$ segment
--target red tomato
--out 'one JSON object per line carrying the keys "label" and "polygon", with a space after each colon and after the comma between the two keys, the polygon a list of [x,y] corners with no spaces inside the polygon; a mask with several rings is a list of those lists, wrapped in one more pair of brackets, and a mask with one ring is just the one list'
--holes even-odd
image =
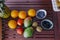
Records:
{"label": "red tomato", "polygon": [[22,19],[18,19],[17,23],[20,27],[21,25],[22,27],[23,21]]}
{"label": "red tomato", "polygon": [[24,30],[22,27],[20,28],[19,28],[16,30],[18,34],[22,35]]}

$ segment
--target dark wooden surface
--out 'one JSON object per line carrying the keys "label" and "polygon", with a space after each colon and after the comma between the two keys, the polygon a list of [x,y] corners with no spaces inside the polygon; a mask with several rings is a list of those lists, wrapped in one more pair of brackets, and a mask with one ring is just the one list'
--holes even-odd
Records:
{"label": "dark wooden surface", "polygon": [[[33,37],[28,39],[26,39],[22,36],[18,35],[14,29],[14,31],[8,28],[7,26],[7,22],[10,18],[11,19],[10,17],[7,21],[7,18],[5,21],[3,18],[3,22],[6,22],[2,24],[6,27],[3,27],[3,40],[59,40],[60,38],[60,17],[59,19],[60,15],[60,12],[54,12],[52,8],[52,5],[51,0],[6,0],[5,4],[12,10],[14,9],[21,10],[26,10],[26,11],[31,8],[33,8],[37,10],[41,9],[45,9],[46,10],[48,14],[46,18],[47,19],[48,19],[52,20],[54,24],[54,28],[53,29],[48,31],[44,30],[40,33],[36,32],[35,33]],[[41,20],[40,19],[40,21],[41,21]]]}
{"label": "dark wooden surface", "polygon": [[0,17],[0,40],[2,40],[2,21]]}

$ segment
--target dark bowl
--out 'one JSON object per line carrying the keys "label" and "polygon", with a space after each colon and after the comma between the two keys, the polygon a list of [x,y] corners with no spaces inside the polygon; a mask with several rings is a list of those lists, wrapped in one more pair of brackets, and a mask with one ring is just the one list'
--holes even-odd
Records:
{"label": "dark bowl", "polygon": [[[52,29],[53,27],[53,22],[52,21],[48,19],[43,19],[45,20],[41,21],[41,25],[43,29],[48,30]],[[49,26],[49,28],[45,27],[47,26],[43,26],[43,22],[46,21],[45,23],[45,25],[47,21],[49,24],[50,25],[52,26]],[[47,25],[48,25],[48,24],[47,23]]]}

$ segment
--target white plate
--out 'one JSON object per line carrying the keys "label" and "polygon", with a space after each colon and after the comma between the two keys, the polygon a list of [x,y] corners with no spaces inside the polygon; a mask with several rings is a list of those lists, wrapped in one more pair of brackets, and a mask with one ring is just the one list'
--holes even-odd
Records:
{"label": "white plate", "polygon": [[58,9],[56,2],[56,0],[52,0],[52,2],[53,10],[57,12],[60,11],[60,9]]}

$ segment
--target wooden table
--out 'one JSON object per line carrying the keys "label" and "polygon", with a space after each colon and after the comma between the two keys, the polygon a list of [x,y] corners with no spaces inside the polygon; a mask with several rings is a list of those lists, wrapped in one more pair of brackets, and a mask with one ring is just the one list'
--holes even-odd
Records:
{"label": "wooden table", "polygon": [[[17,9],[17,10],[28,10],[29,8],[34,8],[34,9],[39,10],[39,9],[45,9],[47,11],[47,13],[48,14],[46,18],[52,20],[54,24],[54,28],[51,30],[50,31],[43,30],[41,33],[35,32],[34,36],[32,38],[26,39],[26,38],[23,38],[23,36],[22,37],[17,34],[16,33],[16,32],[9,29],[9,31],[8,31],[5,29],[5,38],[3,40],[59,40],[60,39],[60,18],[59,17],[60,17],[60,12],[54,12],[52,8],[52,3],[51,3],[51,0],[7,0],[5,3],[10,8],[10,10]],[[8,32],[10,32],[8,33]],[[4,28],[3,28],[4,29]],[[3,30],[4,31],[4,30]],[[8,36],[9,35],[9,36]]]}

